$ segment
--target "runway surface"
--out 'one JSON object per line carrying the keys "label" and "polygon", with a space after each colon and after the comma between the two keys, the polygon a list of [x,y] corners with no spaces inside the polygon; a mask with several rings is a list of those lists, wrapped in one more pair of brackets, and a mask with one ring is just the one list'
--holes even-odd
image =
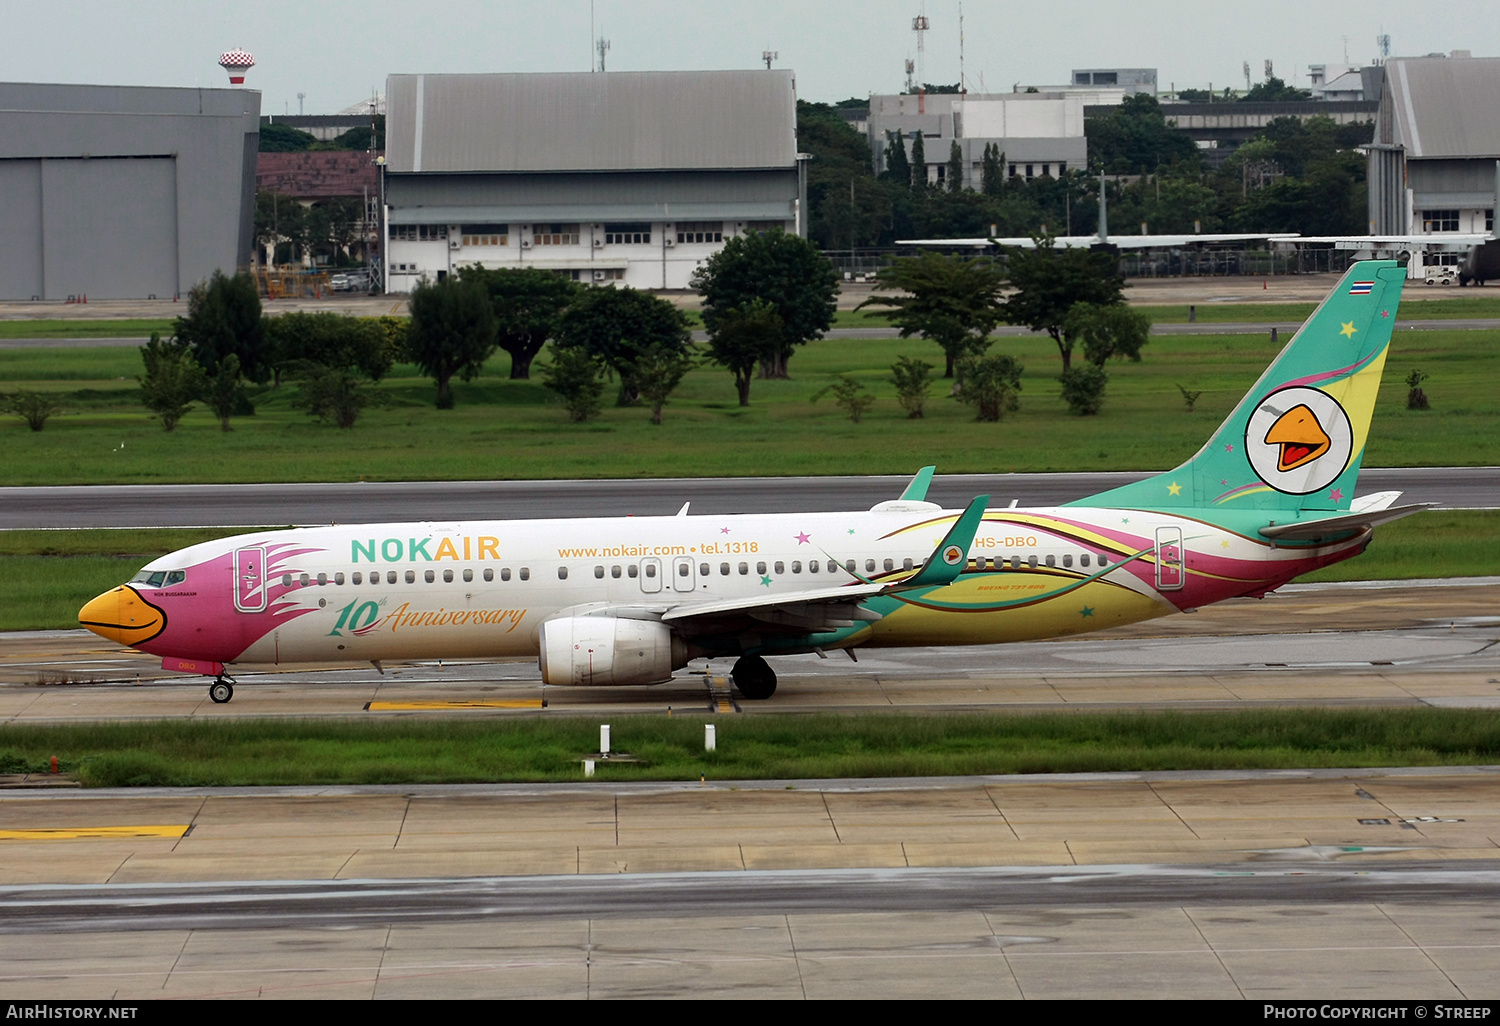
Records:
{"label": "runway surface", "polygon": [[[574,516],[673,515],[688,501],[690,515],[863,509],[899,495],[909,479],[904,476],[844,477],[329,483],[218,485],[116,485],[0,488],[0,529],[204,526],[255,526],[469,519],[511,519]],[[1150,476],[1151,472],[958,475],[940,473],[933,481],[929,498],[950,508],[962,508],[974,495],[990,493],[993,505],[1045,506],[1065,502]],[[1360,494],[1392,490],[1402,491],[1402,502],[1433,502],[1448,508],[1477,509],[1500,508],[1500,467],[1363,469]]]}

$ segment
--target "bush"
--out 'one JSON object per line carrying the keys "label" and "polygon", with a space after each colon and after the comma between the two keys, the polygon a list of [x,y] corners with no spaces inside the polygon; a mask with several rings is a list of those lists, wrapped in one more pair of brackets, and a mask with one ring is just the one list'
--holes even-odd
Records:
{"label": "bush", "polygon": [[999,422],[1005,412],[1013,412],[1019,408],[1018,394],[1021,389],[1020,376],[1024,368],[1015,358],[1004,355],[970,358],[959,366],[961,381],[956,395],[960,400],[976,408],[978,421]]}
{"label": "bush", "polygon": [[1415,369],[1406,377],[1405,382],[1408,387],[1407,410],[1430,410],[1430,404],[1424,390],[1420,387],[1422,382],[1427,379],[1428,375]]}
{"label": "bush", "polygon": [[1107,375],[1101,367],[1087,364],[1065,372],[1060,378],[1062,385],[1062,398],[1068,405],[1071,413],[1082,416],[1096,415],[1103,406]]}
{"label": "bush", "polygon": [[876,401],[876,397],[868,392],[860,382],[846,375],[841,375],[835,382],[821,389],[811,397],[811,402],[816,402],[824,396],[831,393],[834,397],[836,403],[846,414],[853,423],[859,423],[865,410]]}
{"label": "bush", "polygon": [[187,345],[177,340],[164,341],[154,332],[147,344],[139,349],[147,373],[140,379],[143,404],[162,422],[165,431],[171,432],[186,413],[192,409],[191,402],[201,397],[207,386],[206,376]]}
{"label": "bush", "polygon": [[41,431],[49,418],[63,409],[62,405],[54,397],[23,389],[4,398],[4,411],[23,417],[31,431]]}
{"label": "bush", "polygon": [[898,402],[908,412],[908,419],[921,419],[930,388],[932,364],[903,356],[892,367],[893,375],[892,382],[896,386]]}
{"label": "bush", "polygon": [[362,410],[373,402],[374,396],[362,381],[344,367],[312,366],[301,380],[298,393],[291,402],[292,408],[304,410],[310,415],[341,428],[351,428]]}
{"label": "bush", "polygon": [[552,363],[541,370],[545,387],[557,394],[572,422],[580,423],[598,414],[602,406],[603,382],[599,379],[603,364],[583,347],[560,348],[553,347]]}

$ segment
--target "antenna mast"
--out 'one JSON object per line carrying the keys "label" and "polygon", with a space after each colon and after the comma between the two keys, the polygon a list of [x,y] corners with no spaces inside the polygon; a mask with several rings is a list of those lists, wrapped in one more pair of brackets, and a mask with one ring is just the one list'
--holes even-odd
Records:
{"label": "antenna mast", "polygon": [[762,52],[761,58],[765,63],[767,70],[771,70],[773,62],[779,58],[779,52],[767,50]]}
{"label": "antenna mast", "polygon": [[964,22],[963,7],[960,1],[959,8],[960,34],[960,78],[959,89],[960,95],[966,95],[967,91],[966,83],[966,79],[964,71],[965,63],[964,59],[965,55]]}
{"label": "antenna mast", "polygon": [[925,3],[922,13],[912,19],[912,30],[916,33],[917,41],[917,75],[919,86],[925,86],[924,73],[925,33],[930,27],[929,20],[925,14]]}

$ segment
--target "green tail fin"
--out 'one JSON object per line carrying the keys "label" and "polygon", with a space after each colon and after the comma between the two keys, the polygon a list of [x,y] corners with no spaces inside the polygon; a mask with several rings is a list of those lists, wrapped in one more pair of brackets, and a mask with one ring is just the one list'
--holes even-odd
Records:
{"label": "green tail fin", "polygon": [[1111,508],[1348,511],[1351,502],[1407,269],[1396,261],[1357,261],[1313,313],[1208,442],[1193,458],[1173,471],[1068,504]]}

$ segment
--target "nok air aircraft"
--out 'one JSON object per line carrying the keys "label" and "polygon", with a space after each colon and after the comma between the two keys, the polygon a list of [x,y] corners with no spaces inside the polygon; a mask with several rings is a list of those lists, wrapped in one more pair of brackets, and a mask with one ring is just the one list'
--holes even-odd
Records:
{"label": "nok air aircraft", "polygon": [[923,468],[900,497],[860,512],[751,515],[668,517],[400,523],[258,532],[186,548],[147,564],[133,580],[93,599],[80,612],[80,623],[105,638],[163,657],[164,668],[212,677],[209,693],[216,703],[231,700],[235,666],[426,659],[537,659],[546,684],[587,686],[659,684],[696,657],[735,657],[732,679],[744,698],[769,699],[778,683],[769,657],[870,647],[990,644],[1076,634],[1161,616],[1239,596],[1262,596],[1298,576],[1363,552],[1376,525],[1425,508],[1393,506],[1398,492],[1356,497],[1355,487],[1406,270],[1394,260],[1356,263],[1197,454],[1173,471],[1054,508],[990,508],[983,494],[958,511],[924,501],[934,468]]}

